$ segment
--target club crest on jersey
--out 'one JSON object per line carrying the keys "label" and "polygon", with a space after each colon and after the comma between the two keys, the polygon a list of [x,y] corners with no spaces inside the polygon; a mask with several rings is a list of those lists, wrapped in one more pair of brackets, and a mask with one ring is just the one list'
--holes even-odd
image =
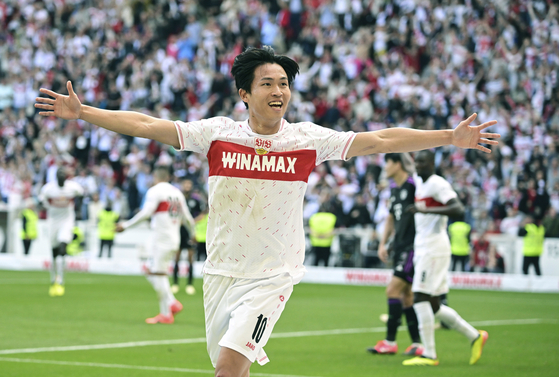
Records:
{"label": "club crest on jersey", "polygon": [[407,197],[408,193],[407,190],[404,189],[400,191],[400,200],[404,201]]}
{"label": "club crest on jersey", "polygon": [[255,138],[255,150],[258,155],[264,155],[271,151],[270,150],[272,146],[272,141],[270,140],[265,139]]}

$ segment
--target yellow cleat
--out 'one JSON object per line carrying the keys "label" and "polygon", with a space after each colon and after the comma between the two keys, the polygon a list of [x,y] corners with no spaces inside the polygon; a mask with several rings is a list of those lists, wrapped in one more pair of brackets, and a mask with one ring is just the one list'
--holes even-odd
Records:
{"label": "yellow cleat", "polygon": [[405,360],[403,363],[404,366],[435,366],[439,365],[439,361],[436,359],[427,358],[427,357],[418,356],[411,359]]}
{"label": "yellow cleat", "polygon": [[196,291],[194,287],[191,285],[187,285],[185,288],[185,292],[189,295],[194,295]]}
{"label": "yellow cleat", "polygon": [[49,288],[49,296],[52,297],[56,297],[58,289],[57,288],[58,284],[54,283],[56,284],[52,284]]}
{"label": "yellow cleat", "polygon": [[471,357],[469,365],[475,365],[480,358],[481,357],[483,348],[488,338],[488,334],[487,332],[483,330],[479,330],[479,336],[473,341],[471,349]]}

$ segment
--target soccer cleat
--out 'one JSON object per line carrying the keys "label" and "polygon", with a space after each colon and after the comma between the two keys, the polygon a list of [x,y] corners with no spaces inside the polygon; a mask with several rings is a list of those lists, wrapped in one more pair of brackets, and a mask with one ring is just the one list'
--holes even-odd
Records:
{"label": "soccer cleat", "polygon": [[424,349],[422,345],[418,343],[412,343],[404,352],[403,354],[409,356],[421,356],[423,353]]}
{"label": "soccer cleat", "polygon": [[189,295],[194,295],[196,291],[194,287],[191,285],[187,285],[185,289],[185,292]]}
{"label": "soccer cleat", "polygon": [[159,323],[164,324],[173,324],[174,322],[174,318],[172,314],[167,316],[160,314],[159,314],[152,318],[148,318],[144,321],[148,324],[155,324]]}
{"label": "soccer cleat", "polygon": [[390,355],[395,354],[398,352],[398,348],[397,344],[391,345],[385,340],[381,340],[373,347],[367,348],[367,351],[372,353],[375,354],[386,354]]}
{"label": "soccer cleat", "polygon": [[439,361],[437,359],[433,359],[421,356],[419,356],[406,360],[402,363],[405,366],[435,366],[439,365]]}
{"label": "soccer cleat", "polygon": [[179,286],[177,284],[173,284],[171,287],[171,290],[173,294],[177,294],[179,291]]}
{"label": "soccer cleat", "polygon": [[183,305],[177,300],[176,300],[171,304],[170,309],[170,310],[173,316],[177,314],[181,311],[183,310]]}
{"label": "soccer cleat", "polygon": [[58,284],[54,283],[56,284],[52,284],[49,288],[49,296],[54,297],[58,296],[58,290],[57,288]]}
{"label": "soccer cleat", "polygon": [[58,284],[57,287],[57,295],[59,296],[63,296],[65,293],[65,287],[62,285]]}
{"label": "soccer cleat", "polygon": [[478,330],[480,335],[472,342],[471,352],[470,365],[473,365],[477,363],[481,356],[483,348],[488,338],[488,332],[483,330]]}

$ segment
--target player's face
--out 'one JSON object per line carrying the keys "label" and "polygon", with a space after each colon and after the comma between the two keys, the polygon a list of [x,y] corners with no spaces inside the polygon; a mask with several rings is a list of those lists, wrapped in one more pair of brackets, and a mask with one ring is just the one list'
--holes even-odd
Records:
{"label": "player's face", "polygon": [[415,159],[415,163],[416,171],[419,176],[424,176],[433,174],[433,168],[432,164],[429,159],[423,153],[419,153],[416,157]]}
{"label": "player's face", "polygon": [[399,169],[399,164],[389,159],[388,159],[385,164],[385,171],[387,178],[394,178]]}
{"label": "player's face", "polygon": [[287,109],[291,96],[287,75],[282,67],[277,64],[266,64],[256,68],[254,74],[254,79],[251,88],[251,94],[241,89],[239,92],[243,101],[248,103],[249,109],[251,127],[257,126],[262,126],[266,127],[273,126],[274,128],[279,127],[279,123],[283,117]]}
{"label": "player's face", "polygon": [[182,182],[182,188],[183,192],[190,192],[192,189],[193,184],[192,181],[188,180],[186,180]]}

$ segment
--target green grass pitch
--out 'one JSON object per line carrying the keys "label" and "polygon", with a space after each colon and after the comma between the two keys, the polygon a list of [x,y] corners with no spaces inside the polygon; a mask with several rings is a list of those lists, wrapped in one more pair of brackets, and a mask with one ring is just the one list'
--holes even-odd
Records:
{"label": "green grass pitch", "polygon": [[[402,367],[403,355],[381,356],[368,354],[365,349],[384,337],[384,325],[378,317],[387,310],[383,287],[298,284],[265,350],[272,361],[267,366],[252,365],[251,376],[285,377],[290,376],[308,377],[423,376],[507,376],[556,376],[559,369],[559,299],[558,294],[544,294],[455,290],[450,293],[449,302],[467,321],[489,332],[489,339],[478,365],[468,366],[470,345],[458,332],[437,329],[436,338],[440,365],[436,367]],[[0,271],[0,376],[100,376],[107,377],[212,376],[213,369],[206,353],[201,280],[196,281],[197,294],[188,297],[183,290],[176,295],[186,308],[176,317],[175,325],[146,325],[144,319],[159,312],[155,294],[145,278],[138,276],[117,276],[67,273],[65,297],[48,297],[48,272]],[[401,352],[410,344],[406,328],[401,328],[397,338]]]}

